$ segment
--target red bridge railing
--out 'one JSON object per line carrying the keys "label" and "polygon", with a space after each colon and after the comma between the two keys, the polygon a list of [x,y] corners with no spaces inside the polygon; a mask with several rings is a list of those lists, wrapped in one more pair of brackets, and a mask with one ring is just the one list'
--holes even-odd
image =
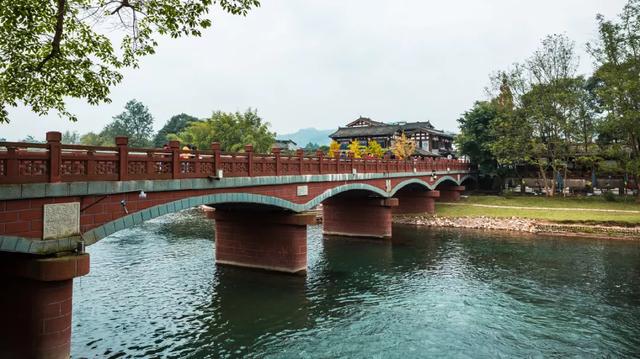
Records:
{"label": "red bridge railing", "polygon": [[59,132],[47,132],[47,143],[0,142],[0,184],[12,184],[52,182],[142,180],[223,177],[242,177],[354,173],[383,173],[447,171],[472,171],[471,165],[465,161],[445,159],[410,159],[406,160],[354,158],[329,158],[320,150],[313,156],[305,156],[302,150],[298,150],[295,155],[283,155],[279,148],[273,148],[272,153],[267,155],[254,153],[252,145],[245,146],[245,151],[240,153],[229,153],[221,152],[219,143],[212,143],[210,150],[203,151],[199,150],[190,151],[182,150],[178,141],[170,141],[168,149],[128,148],[128,139],[124,137],[116,137],[116,147],[70,145],[60,144],[61,136]]}

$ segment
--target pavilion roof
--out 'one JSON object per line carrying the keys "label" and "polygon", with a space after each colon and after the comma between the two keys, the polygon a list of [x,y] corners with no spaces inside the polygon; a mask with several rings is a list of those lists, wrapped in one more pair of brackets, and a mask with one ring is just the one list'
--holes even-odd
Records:
{"label": "pavilion roof", "polygon": [[339,127],[337,131],[329,135],[330,138],[346,138],[369,137],[390,137],[398,133],[403,132],[410,134],[423,131],[423,132],[432,133],[442,137],[453,138],[454,136],[443,131],[434,129],[434,126],[428,121],[424,122],[395,123],[391,124],[378,124],[370,126],[344,127]]}

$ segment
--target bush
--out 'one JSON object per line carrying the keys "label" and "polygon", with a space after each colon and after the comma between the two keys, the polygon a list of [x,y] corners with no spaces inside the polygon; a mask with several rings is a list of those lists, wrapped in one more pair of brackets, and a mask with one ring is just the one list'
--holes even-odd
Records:
{"label": "bush", "polygon": [[506,199],[512,199],[516,196],[515,195],[512,190],[504,190],[502,194],[502,196]]}
{"label": "bush", "polygon": [[609,202],[615,202],[616,200],[616,196],[613,192],[609,191],[606,192],[605,191],[603,195],[605,200]]}

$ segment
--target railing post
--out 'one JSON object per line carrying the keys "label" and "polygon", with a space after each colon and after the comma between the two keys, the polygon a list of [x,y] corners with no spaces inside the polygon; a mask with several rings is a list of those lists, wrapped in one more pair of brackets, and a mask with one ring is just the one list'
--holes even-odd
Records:
{"label": "railing post", "polygon": [[279,147],[273,147],[271,151],[275,158],[276,166],[275,165],[276,172],[276,176],[280,176],[281,174],[281,164],[280,160],[281,160],[280,156],[281,150]]}
{"label": "railing post", "polygon": [[48,145],[49,155],[49,182],[60,182],[61,180],[61,138],[61,133],[56,131],[46,132],[46,140]]}
{"label": "railing post", "polygon": [[201,168],[200,154],[198,149],[197,148],[193,151],[194,169],[194,176],[200,176]]}
{"label": "railing post", "polygon": [[18,155],[16,147],[11,146],[7,148],[8,159],[7,162],[6,175],[10,178],[15,179],[19,174],[19,162]]}
{"label": "railing post", "polygon": [[93,149],[89,149],[88,151],[87,149],[87,161],[86,174],[87,178],[89,178],[94,175],[96,174],[96,167],[95,152]]}
{"label": "railing post", "polygon": [[119,181],[124,181],[127,179],[128,171],[128,137],[120,136],[115,137],[115,142],[118,148],[119,170]]}
{"label": "railing post", "polygon": [[155,175],[154,162],[154,158],[153,158],[155,154],[153,152],[149,152],[147,153],[146,166],[146,174],[147,178],[151,178]]}
{"label": "railing post", "polygon": [[353,173],[355,167],[354,166],[354,159],[355,155],[354,153],[350,151],[348,154],[348,156],[350,160],[350,169],[351,169],[350,173]]}
{"label": "railing post", "polygon": [[178,141],[169,141],[169,146],[171,150],[172,156],[172,179],[176,179],[180,178],[181,169],[180,166],[180,142]]}
{"label": "railing post", "polygon": [[340,173],[340,152],[338,151],[334,151],[334,158],[336,162],[335,169],[336,167],[336,172],[334,173]]}
{"label": "railing post", "polygon": [[316,150],[316,156],[318,159],[319,170],[318,173],[321,174],[323,173],[323,160],[324,154],[322,150]]}
{"label": "railing post", "polygon": [[252,144],[248,144],[246,145],[245,146],[245,152],[247,155],[247,164],[248,176],[251,177],[253,176],[253,170],[254,164],[253,157],[254,155],[253,150],[253,146]]}
{"label": "railing post", "polygon": [[297,149],[296,152],[297,157],[298,155],[299,169],[299,174],[302,175],[303,173],[304,152],[304,150],[302,149]]}
{"label": "railing post", "polygon": [[214,176],[218,176],[218,170],[223,168],[220,162],[221,160],[221,156],[220,143],[216,142],[212,142],[210,147],[213,153],[213,160],[214,158],[213,168]]}

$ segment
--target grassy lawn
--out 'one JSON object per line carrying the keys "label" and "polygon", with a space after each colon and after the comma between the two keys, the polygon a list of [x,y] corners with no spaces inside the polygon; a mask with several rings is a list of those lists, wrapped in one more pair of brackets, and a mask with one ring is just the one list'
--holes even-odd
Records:
{"label": "grassy lawn", "polygon": [[462,199],[460,203],[468,203],[488,205],[510,206],[521,207],[539,207],[562,208],[578,208],[599,209],[622,210],[631,210],[640,211],[640,204],[635,202],[635,197],[629,196],[619,196],[615,202],[606,201],[602,196],[580,197],[561,197],[527,196],[514,196],[510,197],[473,195]]}
{"label": "grassy lawn", "polygon": [[[640,205],[635,203],[632,197],[628,201],[608,202],[601,198],[560,198],[528,197],[515,197],[509,198],[494,196],[469,196],[456,204],[436,203],[436,212],[438,216],[449,217],[477,216],[498,217],[517,217],[544,220],[563,223],[574,223],[640,225],[640,213],[627,213],[584,211],[584,209],[631,210],[640,211]],[[554,210],[511,208],[492,208],[471,206],[474,204],[520,207],[568,208],[568,210]]]}

